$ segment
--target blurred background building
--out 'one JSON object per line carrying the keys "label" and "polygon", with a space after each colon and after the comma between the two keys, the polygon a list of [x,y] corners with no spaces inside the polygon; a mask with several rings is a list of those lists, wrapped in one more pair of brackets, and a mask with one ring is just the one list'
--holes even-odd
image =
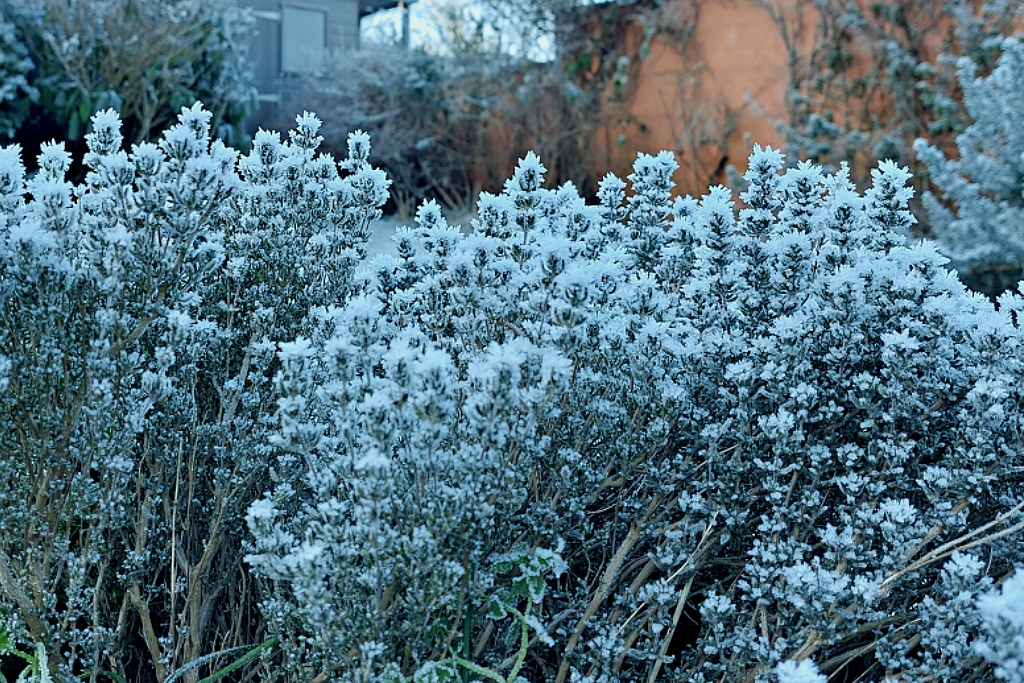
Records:
{"label": "blurred background building", "polygon": [[359,49],[361,21],[365,18],[381,10],[398,9],[404,14],[402,44],[408,45],[408,3],[413,0],[265,0],[240,0],[240,4],[251,8],[256,21],[249,53],[254,69],[254,85],[257,90],[260,107],[250,120],[253,126],[274,118],[280,104],[299,99],[310,85],[309,78],[323,71],[332,55]]}

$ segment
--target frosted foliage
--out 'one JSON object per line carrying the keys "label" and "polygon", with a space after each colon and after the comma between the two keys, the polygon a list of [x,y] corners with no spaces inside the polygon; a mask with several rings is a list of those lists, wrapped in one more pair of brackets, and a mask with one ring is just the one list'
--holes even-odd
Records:
{"label": "frosted foliage", "polygon": [[[540,159],[528,155],[498,196],[483,194],[471,235],[450,226],[432,202],[419,207],[416,227],[397,231],[395,256],[379,256],[354,278],[368,289],[344,303],[319,310],[320,331],[280,346],[274,460],[263,497],[249,508],[253,568],[269,582],[262,610],[283,644],[281,680],[447,680],[463,674],[555,681],[735,680],[819,683],[841,669],[873,681],[998,680],[995,665],[979,664],[972,645],[992,629],[974,602],[1021,561],[1022,379],[1018,297],[1005,297],[1002,312],[962,286],[932,245],[905,245],[897,235],[910,225],[908,174],[889,162],[876,169],[871,189],[860,195],[844,170],[831,175],[806,162],[784,172],[781,153],[757,148],[751,158],[741,211],[723,187],[700,198],[671,198],[672,155],[640,156],[628,185],[611,175],[602,180],[596,205],[587,205],[571,185],[546,189]],[[543,574],[526,555],[510,565],[507,550],[520,545],[565,563],[566,571]],[[1003,654],[1005,625],[984,641]],[[674,637],[694,622],[697,631],[687,642]]]}
{"label": "frosted foliage", "polygon": [[778,683],[827,683],[826,677],[822,675],[812,661],[806,659],[798,663],[791,661],[783,661],[776,667],[775,671]]}
{"label": "frosted foliage", "polygon": [[119,117],[109,109],[92,118],[85,182],[75,185],[64,178],[72,162],[62,143],[43,145],[36,174],[26,176],[17,145],[0,150],[0,475],[0,613],[18,615],[12,638],[46,646],[50,673],[64,681],[83,672],[96,676],[122,654],[125,642],[144,632],[151,666],[162,675],[226,639],[233,623],[204,618],[216,603],[207,588],[241,570],[241,517],[256,495],[250,488],[268,471],[267,420],[279,397],[272,381],[276,343],[315,333],[323,322],[310,312],[325,303],[343,303],[353,289],[352,269],[364,256],[363,244],[386,193],[386,181],[360,158],[347,161],[349,171],[316,152],[318,121],[309,114],[301,117],[289,143],[262,131],[246,158],[211,138],[210,113],[198,105],[180,110],[177,123],[157,142],[124,148]]}
{"label": "frosted foliage", "polygon": [[207,674],[202,657],[266,637],[268,659],[246,665],[266,681],[452,682],[455,678],[594,682],[810,680],[856,674],[862,681],[1006,681],[1019,672],[1019,583],[1013,568],[1023,566],[1021,297],[1005,296],[999,308],[965,291],[933,246],[903,244],[895,234],[911,224],[905,171],[883,163],[862,195],[847,176],[804,163],[784,172],[782,154],[755,148],[740,210],[724,187],[699,198],[670,196],[675,162],[669,154],[639,157],[629,184],[608,175],[589,206],[571,184],[546,188],[541,159],[528,155],[499,195],[484,195],[470,235],[448,224],[436,203],[419,206],[416,226],[397,231],[396,252],[362,266],[369,227],[387,196],[388,180],[368,164],[371,140],[357,131],[340,163],[317,153],[321,121],[304,113],[287,136],[260,130],[244,157],[213,140],[211,112],[195,104],[157,141],[126,148],[118,117],[108,109],[93,117],[83,183],[66,180],[72,160],[61,144],[44,145],[35,174],[27,175],[17,147],[0,150],[0,609],[0,625],[21,653],[45,653],[53,680],[166,680]]}
{"label": "frosted foliage", "polygon": [[1024,264],[1024,185],[1021,181],[1024,170],[1024,136],[1020,123],[1020,113],[1024,108],[1024,42],[1015,36],[1002,41],[1002,54],[990,74],[981,76],[975,63],[964,57],[959,64],[958,78],[971,124],[956,138],[957,159],[946,158],[942,151],[922,140],[915,141],[915,150],[928,169],[931,181],[937,188],[937,194],[925,193],[923,198],[931,226],[942,249],[961,272],[984,268]]}
{"label": "frosted foliage", "polygon": [[[16,104],[22,118],[14,122],[15,130],[24,120],[30,99],[38,99],[37,121],[28,122],[25,133],[44,124],[39,134],[57,124],[70,141],[78,141],[87,129],[90,114],[111,105],[123,115],[128,137],[136,141],[156,139],[158,133],[173,125],[181,105],[201,98],[214,114],[214,137],[239,145],[245,142],[241,122],[257,105],[248,55],[255,19],[247,6],[234,0],[2,0],[0,14],[17,26],[17,31],[8,31],[0,20],[0,125],[8,108]],[[13,79],[7,83],[25,91],[15,103],[3,86],[5,71],[12,75],[28,73],[31,82],[43,95]]]}
{"label": "frosted foliage", "polygon": [[19,39],[16,28],[12,23],[5,21],[0,15],[0,138],[11,139],[27,117],[30,103],[38,96],[38,91],[29,84],[28,77],[34,66],[27,49]]}
{"label": "frosted foliage", "polygon": [[1024,572],[1018,568],[1014,575],[1005,581],[1000,589],[982,595],[978,600],[978,610],[981,616],[983,637],[975,643],[975,650],[995,666],[996,677],[1011,683],[1024,683]]}

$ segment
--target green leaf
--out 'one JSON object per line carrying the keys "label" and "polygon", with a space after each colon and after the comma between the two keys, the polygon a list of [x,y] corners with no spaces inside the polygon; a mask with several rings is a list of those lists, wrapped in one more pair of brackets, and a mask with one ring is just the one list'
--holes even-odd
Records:
{"label": "green leaf", "polygon": [[494,570],[496,573],[503,574],[509,573],[514,568],[515,564],[510,561],[500,561],[494,564]]}
{"label": "green leaf", "polygon": [[243,655],[238,659],[201,680],[199,683],[210,683],[240,668],[257,657],[266,650],[275,646],[279,641],[277,637],[272,637],[263,643],[256,646]]}
{"label": "green leaf", "polygon": [[72,141],[76,141],[80,138],[82,133],[81,128],[81,120],[77,111],[72,113],[68,125],[68,139]]}
{"label": "green leaf", "polygon": [[6,611],[0,608],[0,655],[5,655],[11,653],[14,649],[13,639],[7,627],[6,617],[7,617]]}
{"label": "green leaf", "polygon": [[506,617],[508,613],[507,608],[503,600],[496,596],[491,596],[488,606],[487,614],[489,618],[496,619],[502,619]]}
{"label": "green leaf", "polygon": [[116,671],[111,670],[104,672],[109,678],[117,683],[127,683],[124,677],[117,673]]}
{"label": "green leaf", "polygon": [[543,597],[546,586],[545,579],[541,576],[531,576],[526,577],[526,581],[530,599],[535,603],[539,602]]}
{"label": "green leaf", "polygon": [[78,117],[82,123],[89,121],[93,112],[92,107],[92,102],[91,98],[88,94],[84,94],[78,108]]}

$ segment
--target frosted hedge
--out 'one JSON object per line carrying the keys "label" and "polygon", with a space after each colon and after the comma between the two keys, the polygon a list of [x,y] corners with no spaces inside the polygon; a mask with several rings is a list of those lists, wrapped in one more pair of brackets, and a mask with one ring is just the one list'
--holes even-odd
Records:
{"label": "frosted hedge", "polygon": [[[193,107],[158,145],[121,152],[112,114],[94,119],[88,179],[76,188],[62,180],[67,156],[50,146],[26,185],[15,149],[4,153],[2,246],[3,466],[8,480],[0,529],[0,601],[7,629],[24,650],[43,644],[54,676],[103,675],[143,658],[160,681],[175,679],[220,645],[276,639],[256,674],[263,680],[445,683],[474,680],[600,683],[665,680],[818,683],[825,680],[1024,682],[1024,549],[1020,297],[1005,295],[998,308],[964,289],[933,247],[896,238],[911,222],[906,172],[883,163],[866,193],[808,163],[785,169],[780,153],[755,148],[739,207],[723,187],[697,199],[671,197],[672,155],[639,156],[629,182],[607,176],[593,206],[570,185],[545,190],[540,160],[527,155],[499,196],[483,195],[471,235],[450,227],[434,204],[421,206],[415,227],[398,231],[396,252],[359,267],[368,226],[386,196],[386,178],[366,165],[369,140],[355,134],[345,163],[315,156],[318,121],[304,114],[288,142],[262,132],[245,158],[209,142],[208,114]],[[252,582],[257,577],[260,611],[230,625],[211,618]]]}
{"label": "frosted hedge", "polygon": [[1024,104],[1024,43],[1019,35],[994,43],[1002,52],[990,74],[979,75],[979,65],[965,57],[958,62],[958,81],[971,122],[956,138],[957,158],[947,158],[943,151],[921,139],[914,142],[918,157],[927,168],[936,193],[926,192],[923,197],[930,224],[943,251],[962,275],[973,275],[989,289],[1000,291],[1011,287],[1020,276],[1024,257],[1024,198],[1020,181],[1024,167],[1024,141],[1020,134],[1020,112]]}
{"label": "frosted hedge", "polygon": [[272,383],[276,342],[311,332],[310,307],[346,299],[371,221],[386,198],[383,175],[367,166],[368,138],[353,135],[351,156],[339,167],[330,157],[316,156],[318,120],[306,115],[284,144],[277,134],[258,133],[251,153],[243,157],[210,138],[211,114],[198,105],[185,110],[157,144],[143,143],[123,152],[119,120],[112,110],[93,116],[86,163],[91,170],[79,186],[64,180],[71,161],[60,143],[44,146],[36,172],[27,178],[17,146],[0,151],[0,481],[0,650],[6,649],[4,634],[45,647],[51,672],[65,681],[73,674],[164,680],[175,670],[214,650],[246,644],[259,635],[255,593],[242,559],[243,513],[262,488],[273,451],[266,429],[278,395]]}

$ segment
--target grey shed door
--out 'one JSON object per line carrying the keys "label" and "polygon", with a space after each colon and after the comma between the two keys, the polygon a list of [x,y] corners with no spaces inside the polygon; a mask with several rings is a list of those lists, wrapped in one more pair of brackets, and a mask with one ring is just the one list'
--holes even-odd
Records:
{"label": "grey shed door", "polygon": [[326,58],[327,35],[327,13],[323,11],[289,6],[283,6],[281,16],[281,70],[285,73],[307,73],[316,71],[322,67]]}

